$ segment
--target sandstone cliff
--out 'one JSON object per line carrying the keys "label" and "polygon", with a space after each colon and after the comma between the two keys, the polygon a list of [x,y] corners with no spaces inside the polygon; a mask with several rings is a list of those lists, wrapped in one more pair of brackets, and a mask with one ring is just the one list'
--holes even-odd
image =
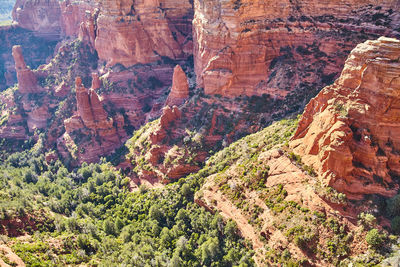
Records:
{"label": "sandstone cliff", "polygon": [[38,35],[52,39],[59,39],[61,32],[61,12],[60,5],[58,0],[40,0],[36,1],[30,0],[17,0],[12,13],[13,20],[17,22],[20,27],[34,31]]}
{"label": "sandstone cliff", "polygon": [[397,191],[400,172],[399,160],[400,142],[399,135],[400,123],[399,119],[400,109],[399,103],[400,81],[400,41],[382,37],[375,41],[368,41],[357,46],[351,53],[347,60],[340,78],[332,85],[325,88],[307,105],[296,133],[290,145],[296,153],[300,155],[305,163],[313,166],[318,173],[323,183],[345,193],[351,198],[359,198],[366,194],[380,194],[384,196],[393,196]]}
{"label": "sandstone cliff", "polygon": [[72,1],[42,0],[38,1],[26,0],[18,0],[14,8],[13,17],[20,27],[34,31],[38,35],[56,39],[62,36],[78,36],[82,39],[87,39],[96,49],[100,58],[110,65],[121,64],[127,67],[139,63],[148,63],[167,58],[175,60],[187,58],[192,52],[191,23],[193,15],[193,7],[189,0],[171,1],[172,0],[152,1],[100,1],[95,0],[89,1]]}
{"label": "sandstone cliff", "polygon": [[147,1],[143,0],[132,2],[118,0],[120,1],[103,1],[101,12],[97,21],[97,36],[95,44],[100,59],[107,61],[109,65],[120,63],[126,67],[139,63],[147,63],[156,61],[166,57],[172,59],[181,59],[185,58],[191,54],[191,20],[193,12],[192,4],[188,0],[174,1],[169,0],[155,1]]}
{"label": "sandstone cliff", "polygon": [[299,93],[293,96],[300,101],[312,94],[315,87],[321,87],[331,82],[340,71],[348,52],[361,42],[381,35],[392,36],[398,34],[398,24],[400,19],[397,15],[399,7],[397,0],[381,1],[351,1],[347,3],[338,0],[332,1],[312,1],[308,0],[294,1],[274,1],[252,0],[224,1],[213,0],[209,1],[195,0],[195,17],[193,23],[195,48],[194,53],[198,87],[204,87],[206,94],[219,94],[227,96],[269,94],[276,97],[284,98],[294,91]]}

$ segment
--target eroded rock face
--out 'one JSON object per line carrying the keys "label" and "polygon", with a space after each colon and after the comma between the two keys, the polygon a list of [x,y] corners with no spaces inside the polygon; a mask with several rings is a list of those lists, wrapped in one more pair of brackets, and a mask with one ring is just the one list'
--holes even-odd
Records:
{"label": "eroded rock face", "polygon": [[70,118],[65,120],[64,124],[66,132],[57,142],[58,151],[65,157],[72,156],[72,158],[80,163],[84,162],[95,162],[99,160],[101,156],[106,155],[122,144],[122,142],[126,136],[125,130],[123,129],[124,123],[124,119],[122,115],[114,118],[109,118],[98,95],[95,91],[99,81],[97,74],[93,74],[93,80],[92,87],[88,90],[82,85],[82,81],[80,77],[76,78],[76,82],[75,86],[76,90],[77,113]]}
{"label": "eroded rock face", "polygon": [[61,32],[61,12],[60,5],[58,0],[17,0],[12,13],[13,20],[17,22],[20,27],[34,31],[36,34],[52,39],[59,39]]}
{"label": "eroded rock face", "polygon": [[349,198],[360,198],[365,194],[380,194],[384,196],[392,196],[396,194],[398,187],[398,178],[400,174],[400,74],[400,40],[381,37],[375,41],[368,41],[357,46],[351,53],[347,60],[341,76],[334,84],[323,89],[307,106],[298,127],[297,131],[290,144],[296,154],[300,155],[305,163],[314,166],[324,184],[330,185],[341,192],[347,193]]}
{"label": "eroded rock face", "polygon": [[32,70],[28,68],[26,64],[22,53],[22,49],[21,46],[13,46],[12,50],[12,54],[15,62],[15,68],[17,73],[17,77],[19,89],[20,93],[24,94],[25,93],[35,93],[39,92],[43,90],[38,84],[37,78],[36,77]]}
{"label": "eroded rock face", "polygon": [[111,66],[119,63],[127,67],[139,63],[148,63],[169,58],[174,60],[185,59],[192,54],[192,29],[191,24],[193,16],[193,6],[189,0],[133,1],[120,0],[116,1],[101,1],[97,0],[81,1],[74,1],[42,0],[38,1],[28,0],[18,0],[13,11],[13,19],[23,28],[31,30],[36,34],[46,36],[50,38],[57,38],[61,36],[73,36],[89,42],[97,51],[100,59],[105,61]]}
{"label": "eroded rock face", "polygon": [[139,0],[134,3],[131,1],[117,0],[119,1],[103,1],[100,15],[97,20],[97,35],[95,46],[100,59],[107,61],[110,66],[119,63],[127,67],[139,63],[147,63],[159,60],[163,57],[167,57],[173,59],[185,59],[191,52],[192,43],[191,40],[191,20],[193,12],[192,6],[188,0],[173,1],[169,0],[155,1],[151,1]]}
{"label": "eroded rock face", "polygon": [[167,135],[167,130],[171,123],[181,118],[182,114],[178,107],[176,106],[171,107],[167,106],[163,108],[163,112],[161,116],[159,126],[157,130],[158,131],[156,131],[150,135],[150,139],[153,144],[157,144],[161,142]]}
{"label": "eroded rock face", "polygon": [[62,30],[64,35],[69,36],[77,36],[79,33],[81,28],[81,24],[87,22],[88,18],[90,22],[92,16],[95,12],[96,8],[98,8],[98,4],[94,0],[80,1],[73,1],[68,0],[59,2],[61,11],[61,24]]}
{"label": "eroded rock face", "polygon": [[310,91],[314,87],[329,84],[340,71],[348,54],[358,43],[381,36],[396,36],[400,17],[396,14],[399,8],[398,1],[391,0],[377,2],[373,0],[345,2],[337,0],[333,1],[324,0],[320,1],[307,0],[295,1],[275,1],[253,0],[225,1],[213,0],[209,1],[195,0],[195,16],[193,21],[195,46],[194,55],[198,87],[204,87],[206,94],[220,94],[226,96],[270,94],[275,97],[285,98],[290,92],[299,90]]}
{"label": "eroded rock face", "polygon": [[185,73],[180,66],[181,65],[177,65],[174,70],[172,85],[172,87],[169,95],[165,104],[171,106],[175,105],[179,105],[183,103],[185,99],[189,98],[189,84]]}

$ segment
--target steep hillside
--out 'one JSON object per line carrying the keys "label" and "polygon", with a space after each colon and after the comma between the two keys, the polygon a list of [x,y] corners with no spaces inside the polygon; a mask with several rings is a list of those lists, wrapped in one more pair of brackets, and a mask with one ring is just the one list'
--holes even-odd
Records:
{"label": "steep hillside", "polygon": [[0,265],[22,262],[29,266],[115,266],[365,266],[399,261],[400,212],[399,181],[400,141],[399,137],[400,41],[391,37],[400,37],[399,0],[372,1],[312,0],[269,1],[263,0],[65,0],[17,0],[12,15],[16,22],[0,29],[0,138]]}
{"label": "steep hillside", "polygon": [[28,266],[67,266],[98,265],[111,266],[118,265],[141,266],[209,266],[213,263],[224,266],[244,265],[253,266],[251,246],[238,236],[236,224],[232,221],[226,222],[217,214],[212,214],[193,203],[193,188],[198,186],[195,180],[184,180],[161,189],[151,190],[141,187],[140,191],[129,192],[129,179],[106,163],[85,165],[70,172],[60,161],[46,161],[42,153],[43,147],[37,145],[29,151],[13,154],[0,163],[0,234],[2,235],[0,249],[0,263],[4,262],[12,266],[21,262]]}
{"label": "steep hillside", "polygon": [[[290,119],[278,122],[255,134],[247,136],[219,152],[208,160],[205,168],[197,172],[204,175],[204,183],[195,196],[195,202],[213,212],[218,212],[227,220],[232,219],[236,221],[241,235],[251,242],[255,251],[254,258],[258,266],[282,265],[299,266],[343,266],[351,262],[363,265],[369,263],[377,264],[397,249],[390,244],[396,244],[395,236],[389,237],[387,231],[382,230],[382,226],[387,224],[387,219],[381,217],[385,212],[383,207],[370,200],[355,202],[348,200],[345,194],[338,192],[333,188],[322,184],[313,168],[303,163],[301,158],[292,152],[287,145],[288,140],[297,127],[297,120]],[[375,238],[371,242],[371,235]]]}
{"label": "steep hillside", "polygon": [[373,41],[368,41],[357,46],[350,54],[340,77],[333,85],[327,87],[316,97],[307,106],[291,145],[295,152],[300,155],[305,163],[313,166],[318,173],[322,183],[329,185],[355,199],[360,199],[366,194],[378,194],[390,197],[395,195],[398,189],[398,178],[400,174],[399,157],[399,138],[397,132],[400,126],[399,117],[398,93],[400,89],[400,40],[383,38]]}

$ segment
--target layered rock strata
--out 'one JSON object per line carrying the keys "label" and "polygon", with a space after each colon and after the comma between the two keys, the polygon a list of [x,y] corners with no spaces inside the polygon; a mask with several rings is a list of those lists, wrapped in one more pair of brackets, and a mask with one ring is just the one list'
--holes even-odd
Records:
{"label": "layered rock strata", "polygon": [[400,175],[400,103],[400,41],[382,37],[375,41],[368,41],[357,46],[350,54],[340,77],[334,84],[325,88],[308,104],[300,121],[297,131],[290,144],[296,154],[300,155],[305,163],[313,166],[319,175],[322,183],[333,187],[341,192],[347,193],[349,198],[360,198],[366,194],[379,194],[385,196],[392,196],[396,194]]}
{"label": "layered rock strata", "polygon": [[84,1],[73,1],[41,0],[37,1],[29,0],[18,0],[13,11],[13,18],[20,27],[34,31],[36,34],[46,36],[50,38],[58,38],[62,36],[78,36],[82,39],[87,39],[96,49],[100,59],[105,61],[110,65],[121,64],[127,67],[139,63],[148,63],[167,58],[175,60],[185,59],[192,54],[192,30],[191,23],[193,16],[193,6],[189,0],[134,1],[100,1],[96,0]]}
{"label": "layered rock strata", "polygon": [[134,3],[127,1],[103,1],[101,12],[97,20],[97,35],[95,46],[100,59],[107,61],[110,66],[119,63],[127,67],[139,63],[147,63],[156,61],[166,57],[172,59],[182,59],[191,54],[192,43],[190,38],[191,34],[191,21],[193,10],[192,6],[188,0],[174,1],[167,0],[157,1],[147,1],[141,0]]}
{"label": "layered rock strata", "polygon": [[14,7],[12,14],[13,20],[17,22],[20,27],[34,31],[38,35],[52,39],[57,39],[60,37],[62,28],[61,27],[61,15],[60,2],[57,0],[17,0]]}
{"label": "layered rock strata", "polygon": [[249,0],[227,1],[212,0],[210,1],[194,0],[195,16],[193,21],[195,46],[194,55],[198,86],[204,87],[206,93],[228,96],[269,94],[275,97],[284,98],[293,91],[305,91],[305,93],[300,92],[300,98],[313,88],[330,83],[340,71],[348,52],[361,42],[376,36],[397,36],[400,18],[397,14],[400,7],[397,0],[375,1],[354,1],[347,3],[338,0],[332,1],[289,0],[279,1]]}

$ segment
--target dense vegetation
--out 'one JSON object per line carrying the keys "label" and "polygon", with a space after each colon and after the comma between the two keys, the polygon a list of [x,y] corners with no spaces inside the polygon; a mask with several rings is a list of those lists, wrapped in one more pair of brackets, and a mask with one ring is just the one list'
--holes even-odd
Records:
{"label": "dense vegetation", "polygon": [[[232,220],[225,223],[220,215],[209,213],[193,202],[194,189],[199,188],[199,179],[193,177],[181,180],[162,189],[147,189],[143,186],[135,192],[129,192],[129,179],[113,169],[110,164],[104,162],[100,164],[83,164],[80,168],[70,171],[59,161],[47,163],[42,154],[40,146],[36,145],[31,150],[10,155],[0,166],[1,191],[0,200],[0,219],[2,240],[20,256],[28,266],[64,266],[68,264],[77,265],[83,263],[105,266],[124,264],[138,266],[253,266],[251,247],[237,235],[236,225]],[[28,237],[18,238],[27,233]]]}
{"label": "dense vegetation", "polygon": [[[132,266],[254,266],[252,245],[240,237],[237,225],[233,220],[224,221],[220,215],[210,213],[195,203],[194,199],[201,199],[204,182],[212,180],[234,206],[247,216],[248,222],[257,232],[264,245],[262,258],[266,264],[285,264],[292,267],[307,263],[307,258],[295,259],[284,245],[278,248],[270,247],[268,234],[262,231],[265,222],[262,214],[269,210],[273,226],[285,236],[287,240],[313,259],[321,259],[330,264],[354,263],[375,265],[391,254],[387,247],[395,240],[378,226],[376,217],[368,213],[360,214],[360,230],[353,232],[334,216],[311,210],[300,202],[285,200],[287,193],[282,184],[265,187],[271,168],[263,160],[263,154],[272,149],[277,149],[312,178],[316,174],[312,168],[303,164],[300,157],[290,152],[284,144],[296,128],[298,119],[287,119],[273,124],[259,132],[241,139],[212,156],[200,171],[159,189],[151,189],[141,186],[135,191],[130,190],[130,179],[116,169],[104,159],[98,164],[85,164],[71,171],[59,161],[46,161],[43,152],[42,142],[24,142],[24,151],[11,154],[7,150],[2,151],[0,167],[0,241],[10,247],[29,266],[59,266],[87,264],[97,266],[127,265]],[[393,231],[398,232],[399,196],[388,201],[386,212],[392,219]],[[314,190],[333,203],[342,204],[347,201],[345,197],[330,188],[320,188],[319,184]],[[353,241],[370,248],[367,253],[343,262],[343,258],[350,258]],[[258,193],[254,196],[264,203],[260,206],[247,197],[251,191]],[[4,253],[0,253],[0,258],[9,263]]]}

